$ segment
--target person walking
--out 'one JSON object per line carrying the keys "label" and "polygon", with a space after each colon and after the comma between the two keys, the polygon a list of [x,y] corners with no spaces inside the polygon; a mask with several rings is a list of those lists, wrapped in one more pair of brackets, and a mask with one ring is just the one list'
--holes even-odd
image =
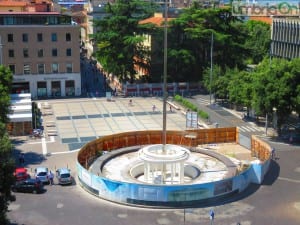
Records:
{"label": "person walking", "polygon": [[20,153],[19,156],[19,164],[22,165],[25,163],[25,157],[24,153]]}
{"label": "person walking", "polygon": [[152,107],[153,112],[155,112],[156,108],[156,106],[154,104]]}
{"label": "person walking", "polygon": [[53,185],[54,183],[54,175],[50,169],[49,175],[50,185]]}
{"label": "person walking", "polygon": [[272,147],[271,152],[271,158],[275,160],[276,160],[276,156],[275,149],[276,148]]}

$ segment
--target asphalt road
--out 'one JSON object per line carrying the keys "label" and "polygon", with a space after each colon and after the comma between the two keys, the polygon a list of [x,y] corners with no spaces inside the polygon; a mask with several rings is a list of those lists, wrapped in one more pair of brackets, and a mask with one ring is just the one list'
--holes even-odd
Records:
{"label": "asphalt road", "polygon": [[[177,225],[181,224],[185,225],[206,225],[211,224],[209,217],[209,212],[212,208],[215,213],[215,218],[212,224],[217,225],[236,225],[239,221],[241,225],[296,225],[300,224],[300,147],[281,143],[266,138],[272,146],[276,146],[276,153],[277,159],[272,161],[271,168],[262,185],[252,185],[246,190],[229,201],[207,206],[184,209],[158,209],[131,207],[108,202],[91,195],[84,191],[78,184],[76,179],[73,185],[69,186],[62,186],[58,185],[50,186],[46,186],[46,192],[36,195],[30,194],[16,193],[16,201],[10,204],[8,216],[14,225],[97,225]],[[77,167],[74,164],[76,157],[76,152],[72,152],[64,154],[51,156],[46,159],[40,158],[39,154],[33,155],[31,159],[37,165],[44,160],[47,160],[52,163],[59,161],[64,161],[64,163],[73,162],[72,169]],[[28,146],[26,142],[21,142],[15,147],[20,151]],[[216,113],[216,120],[222,124],[218,115]],[[71,172],[76,178],[75,169]]]}

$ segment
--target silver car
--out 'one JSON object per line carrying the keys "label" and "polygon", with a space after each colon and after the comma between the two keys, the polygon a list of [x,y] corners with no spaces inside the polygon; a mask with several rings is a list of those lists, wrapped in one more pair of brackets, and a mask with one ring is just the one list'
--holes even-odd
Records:
{"label": "silver car", "polygon": [[45,183],[49,184],[50,182],[50,181],[48,173],[48,168],[46,167],[37,167],[35,170],[35,178],[40,180],[43,183]]}
{"label": "silver car", "polygon": [[70,173],[70,170],[67,168],[61,168],[56,171],[56,176],[59,184],[72,184],[72,177]]}

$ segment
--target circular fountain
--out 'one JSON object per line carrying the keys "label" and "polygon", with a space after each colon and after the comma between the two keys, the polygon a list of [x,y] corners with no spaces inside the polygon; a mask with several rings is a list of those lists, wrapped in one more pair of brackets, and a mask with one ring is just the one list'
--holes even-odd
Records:
{"label": "circular fountain", "polygon": [[184,183],[184,163],[188,158],[190,154],[189,150],[181,146],[168,144],[164,145],[160,144],[146,146],[140,149],[138,154],[140,159],[144,162],[144,171],[143,175],[138,177],[138,179],[147,183],[154,184],[179,184]]}

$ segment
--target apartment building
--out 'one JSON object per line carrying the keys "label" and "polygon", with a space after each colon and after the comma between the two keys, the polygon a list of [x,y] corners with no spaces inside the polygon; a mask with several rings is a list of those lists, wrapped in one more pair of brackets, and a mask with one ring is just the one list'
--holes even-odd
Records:
{"label": "apartment building", "polygon": [[8,11],[1,10],[1,2],[0,5],[0,63],[10,68],[13,73],[13,85],[12,94],[25,93],[31,93],[32,98],[42,98],[66,96],[81,96],[80,54],[80,27],[73,24],[70,16],[63,15],[58,12],[48,11],[38,11],[26,8],[19,11],[8,10]]}
{"label": "apartment building", "polygon": [[300,18],[291,17],[289,18],[273,18],[272,26],[271,41],[271,53],[270,51],[271,56],[280,57],[290,59],[295,58],[299,58],[300,56]]}

